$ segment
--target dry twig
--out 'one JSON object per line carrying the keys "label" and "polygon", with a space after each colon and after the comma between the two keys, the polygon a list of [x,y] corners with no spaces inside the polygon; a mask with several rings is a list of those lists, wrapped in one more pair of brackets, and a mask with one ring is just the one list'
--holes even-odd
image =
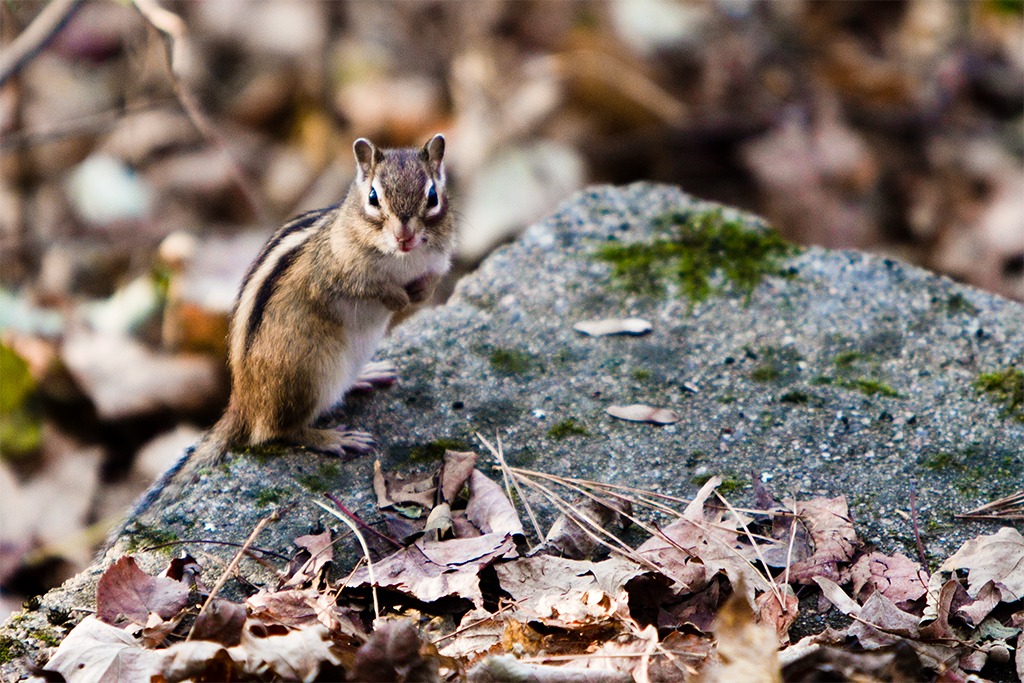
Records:
{"label": "dry twig", "polygon": [[85,0],[52,0],[39,13],[22,33],[18,35],[0,56],[0,88],[53,40]]}

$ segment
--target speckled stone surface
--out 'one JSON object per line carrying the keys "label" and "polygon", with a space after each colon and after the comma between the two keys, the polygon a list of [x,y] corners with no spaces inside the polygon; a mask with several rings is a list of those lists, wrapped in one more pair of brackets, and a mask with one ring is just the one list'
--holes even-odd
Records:
{"label": "speckled stone surface", "polygon": [[[750,503],[752,471],[781,496],[847,495],[860,538],[883,549],[916,556],[909,501],[913,489],[924,546],[934,562],[953,552],[967,538],[996,531],[997,523],[959,521],[953,515],[1021,487],[1024,480],[1024,424],[1008,418],[972,385],[979,374],[1012,365],[1024,368],[1024,306],[968,288],[915,267],[859,253],[808,249],[788,261],[796,276],[766,278],[750,297],[721,295],[694,306],[674,296],[655,298],[630,295],[610,285],[609,266],[591,257],[596,247],[610,239],[633,241],[650,235],[652,219],[670,210],[707,208],[673,187],[639,184],[621,188],[595,187],[570,199],[557,214],[530,228],[518,242],[499,249],[459,285],[447,306],[423,312],[399,328],[377,356],[397,363],[402,381],[389,390],[351,400],[341,420],[379,436],[384,468],[423,467],[419,457],[433,441],[454,439],[484,454],[473,433],[501,437],[509,463],[551,473],[608,481],[684,496],[692,494],[700,477],[720,473],[744,485],[729,495],[736,504]],[[368,521],[376,519],[371,457],[346,463],[299,452],[269,459],[242,456],[200,478],[180,501],[164,501],[128,530],[150,529],[148,538],[211,539],[242,542],[260,518],[276,507],[288,508],[257,540],[256,545],[289,555],[291,539],[321,525],[341,526],[312,503],[327,488]],[[45,597],[39,610],[16,615],[0,635],[22,637],[32,628],[46,628],[49,609],[89,605],[99,569],[92,569]],[[645,317],[655,329],[644,337],[589,338],[574,332],[571,325],[585,318]],[[609,405],[643,403],[673,408],[683,419],[665,428],[617,421],[604,412]],[[232,553],[231,548],[185,544],[204,564],[211,583]],[[590,434],[549,437],[549,428],[571,417]],[[242,569],[252,583],[273,582],[273,577],[256,563],[245,560]],[[140,554],[140,565],[153,571],[167,562],[166,550]],[[110,562],[134,543],[126,534],[99,564]],[[865,394],[860,379],[890,388],[899,395]],[[355,545],[344,541],[340,549],[354,559]]]}

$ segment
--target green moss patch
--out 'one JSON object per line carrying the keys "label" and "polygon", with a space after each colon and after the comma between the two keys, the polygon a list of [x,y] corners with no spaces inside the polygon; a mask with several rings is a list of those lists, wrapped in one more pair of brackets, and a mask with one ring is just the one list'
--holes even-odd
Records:
{"label": "green moss patch", "polygon": [[590,433],[584,426],[570,417],[557,423],[547,430],[547,436],[552,439],[561,440],[570,436],[590,436]]}
{"label": "green moss patch", "polygon": [[758,355],[759,363],[752,370],[750,376],[754,381],[763,382],[773,382],[781,380],[791,381],[795,379],[799,372],[798,364],[803,358],[796,350],[790,347],[762,347]]}
{"label": "green moss patch", "polygon": [[785,275],[780,263],[796,249],[770,230],[752,230],[737,218],[725,218],[721,209],[700,212],[672,212],[655,219],[655,234],[650,240],[628,244],[612,243],[602,245],[596,252],[596,257],[611,264],[613,281],[628,291],[644,294],[664,295],[666,281],[674,281],[691,302],[703,301],[713,294],[731,290],[743,293],[748,297],[766,275]]}
{"label": "green moss patch", "polygon": [[36,386],[27,363],[6,345],[0,344],[0,417],[0,453],[5,460],[18,460],[34,453],[40,448],[42,437],[42,422],[40,413],[36,404]]}
{"label": "green moss patch", "polygon": [[985,393],[992,402],[1000,406],[1002,416],[1024,423],[1024,372],[1012,365],[1001,370],[993,372],[980,374],[974,383],[975,388]]}
{"label": "green moss patch", "polygon": [[973,304],[961,293],[954,293],[947,298],[945,304],[945,309],[950,316],[959,314],[976,315],[979,313],[979,309]]}
{"label": "green moss patch", "polygon": [[288,492],[286,489],[279,487],[268,487],[257,491],[255,498],[256,507],[261,508],[278,503],[285,498]]}
{"label": "green moss patch", "polygon": [[[744,487],[744,481],[733,475],[723,475],[723,482],[717,487],[717,491],[725,495],[731,494],[740,490]],[[693,477],[690,482],[699,487],[706,483],[715,475],[709,474]]]}
{"label": "green moss patch", "polygon": [[[168,530],[158,529],[154,527],[136,522],[126,543],[126,552],[135,552],[149,547],[160,546],[177,541],[179,538],[175,532]],[[168,548],[162,548],[168,553],[173,552]]]}
{"label": "green moss patch", "polygon": [[6,636],[0,636],[0,664],[6,664],[26,654],[27,650],[24,644],[19,640]]}
{"label": "green moss patch", "polygon": [[839,386],[851,389],[855,389],[868,396],[879,395],[895,398],[901,398],[901,395],[889,385],[876,379],[866,378],[858,378],[853,380],[839,382]]}
{"label": "green moss patch", "polygon": [[453,439],[439,439],[428,443],[418,445],[413,447],[408,456],[409,462],[425,463],[440,461],[448,450],[465,452],[470,450],[470,446],[465,441]]}
{"label": "green moss patch", "polygon": [[523,351],[515,349],[498,348],[493,350],[490,355],[490,363],[492,368],[499,373],[507,375],[518,375],[525,374],[533,368],[538,366],[536,359],[533,355]]}
{"label": "green moss patch", "polygon": [[331,489],[331,483],[340,476],[340,469],[338,465],[334,463],[325,463],[320,465],[316,473],[307,474],[296,477],[297,482],[312,493],[323,493]]}

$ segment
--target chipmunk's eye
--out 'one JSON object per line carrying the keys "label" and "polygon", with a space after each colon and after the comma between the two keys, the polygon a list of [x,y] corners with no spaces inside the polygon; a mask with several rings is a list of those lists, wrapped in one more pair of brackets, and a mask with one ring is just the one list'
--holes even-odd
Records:
{"label": "chipmunk's eye", "polygon": [[438,204],[438,197],[435,185],[432,183],[429,189],[427,197],[427,208],[435,208]]}
{"label": "chipmunk's eye", "polygon": [[377,194],[376,189],[371,187],[369,194],[368,199],[369,204],[374,207],[379,207],[379,202]]}

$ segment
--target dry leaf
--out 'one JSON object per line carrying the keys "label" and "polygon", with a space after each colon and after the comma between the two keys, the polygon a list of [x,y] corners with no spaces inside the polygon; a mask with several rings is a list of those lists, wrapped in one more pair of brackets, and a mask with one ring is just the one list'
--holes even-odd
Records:
{"label": "dry leaf", "polygon": [[192,630],[192,639],[201,640],[215,641],[229,647],[236,645],[240,642],[242,630],[247,618],[247,612],[244,606],[240,604],[221,599],[215,599],[211,605],[198,616]]}
{"label": "dry leaf", "polygon": [[[625,528],[630,523],[625,514],[632,514],[632,508],[628,501],[624,503],[616,499],[599,502],[589,497],[572,505],[573,515],[565,513],[559,516],[551,527],[542,545],[537,547],[532,554],[546,554],[578,560],[589,559],[599,544],[594,537],[596,533],[593,527],[614,532],[616,527]],[[593,526],[589,523],[576,521],[580,516],[585,517],[593,522]]]}
{"label": "dry leaf", "polygon": [[618,419],[634,422],[642,422],[662,425],[673,424],[682,418],[674,411],[664,408],[657,408],[642,404],[633,404],[626,406],[611,406],[605,410],[610,415]]}
{"label": "dry leaf", "polygon": [[625,319],[610,319],[580,321],[573,326],[574,330],[588,336],[596,337],[612,335],[644,335],[652,330],[651,322],[638,318],[627,318]]}
{"label": "dry leaf", "polygon": [[511,534],[516,537],[524,536],[523,528],[515,509],[499,485],[478,470],[473,470],[469,478],[470,497],[466,509],[467,518],[483,533]]}
{"label": "dry leaf", "polygon": [[928,583],[928,574],[919,564],[899,553],[889,557],[877,551],[859,557],[851,568],[850,573],[854,594],[863,600],[876,589],[896,604],[919,599],[926,594]]}
{"label": "dry leaf", "polygon": [[1018,530],[1010,527],[1003,527],[993,535],[980,536],[968,541],[952,556],[945,560],[939,568],[939,572],[950,572],[962,569],[968,569],[968,594],[972,597],[977,597],[983,586],[990,581],[994,582],[1000,590],[1002,601],[1012,602],[1024,596],[1024,538]]}
{"label": "dry leaf", "polygon": [[438,681],[438,663],[436,658],[423,656],[421,642],[418,631],[410,620],[386,621],[378,625],[365,643],[357,650],[352,676],[353,681],[402,681],[411,683],[433,681]]}
{"label": "dry leaf", "polygon": [[444,640],[444,645],[439,649],[442,655],[455,658],[475,657],[475,656],[489,652],[493,649],[497,652],[501,651],[500,647],[505,629],[505,624],[501,615],[495,615],[485,609],[476,608],[466,613],[460,621],[452,636]]}
{"label": "dry leaf", "polygon": [[189,591],[185,584],[167,578],[150,576],[140,569],[132,556],[125,555],[107,569],[97,582],[97,617],[107,623],[117,625],[131,622],[141,626],[146,625],[150,612],[154,612],[164,619],[169,619],[177,615],[187,604]]}
{"label": "dry leaf", "polygon": [[501,683],[509,681],[528,681],[532,683],[629,683],[634,680],[630,674],[618,671],[602,671],[564,666],[548,666],[523,662],[510,655],[497,655],[488,657],[470,670],[467,679],[468,683]]}
{"label": "dry leaf", "polygon": [[266,629],[257,623],[251,622],[243,631],[240,644],[227,650],[232,659],[241,663],[248,674],[253,675],[269,670],[285,680],[309,682],[315,680],[323,663],[328,662],[336,665],[342,663],[333,651],[330,633],[326,627],[319,623],[292,630],[283,635],[264,635]]}
{"label": "dry leaf", "polygon": [[823,576],[835,581],[843,581],[844,577],[840,571],[839,565],[850,561],[857,538],[849,513],[845,497],[839,496],[835,498],[816,498],[806,501],[783,501],[787,507],[796,511],[799,522],[807,527],[813,546],[813,553],[809,558],[793,563],[790,568],[790,581],[809,585],[815,576]]}
{"label": "dry leaf", "polygon": [[777,588],[781,595],[777,597],[774,591],[767,591],[759,595],[755,601],[758,623],[766,624],[774,628],[780,643],[784,645],[789,643],[789,629],[799,614],[799,602],[790,584],[783,584]]}
{"label": "dry leaf", "polygon": [[162,653],[143,649],[135,639],[121,629],[102,622],[90,615],[81,621],[64,639],[46,665],[45,670],[59,673],[70,683],[136,683],[161,674]]}
{"label": "dry leaf", "polygon": [[453,525],[451,508],[448,503],[441,503],[433,508],[427,518],[426,523],[423,531],[427,536],[429,540],[437,541],[447,534]]}
{"label": "dry leaf", "polygon": [[283,587],[297,587],[314,580],[319,576],[325,565],[333,561],[333,543],[330,529],[319,534],[302,536],[295,539],[294,544],[303,550],[290,563],[288,579],[283,583]]}
{"label": "dry leaf", "polygon": [[734,593],[726,602],[716,619],[714,630],[717,641],[717,656],[704,669],[700,680],[706,683],[732,683],[740,681],[747,683],[781,683],[782,678],[777,655],[779,645],[774,627],[757,623],[742,585],[737,585]]}
{"label": "dry leaf", "polygon": [[469,478],[475,466],[478,454],[471,452],[446,451],[439,478],[439,487],[441,491],[441,501],[450,503],[456,498]]}

